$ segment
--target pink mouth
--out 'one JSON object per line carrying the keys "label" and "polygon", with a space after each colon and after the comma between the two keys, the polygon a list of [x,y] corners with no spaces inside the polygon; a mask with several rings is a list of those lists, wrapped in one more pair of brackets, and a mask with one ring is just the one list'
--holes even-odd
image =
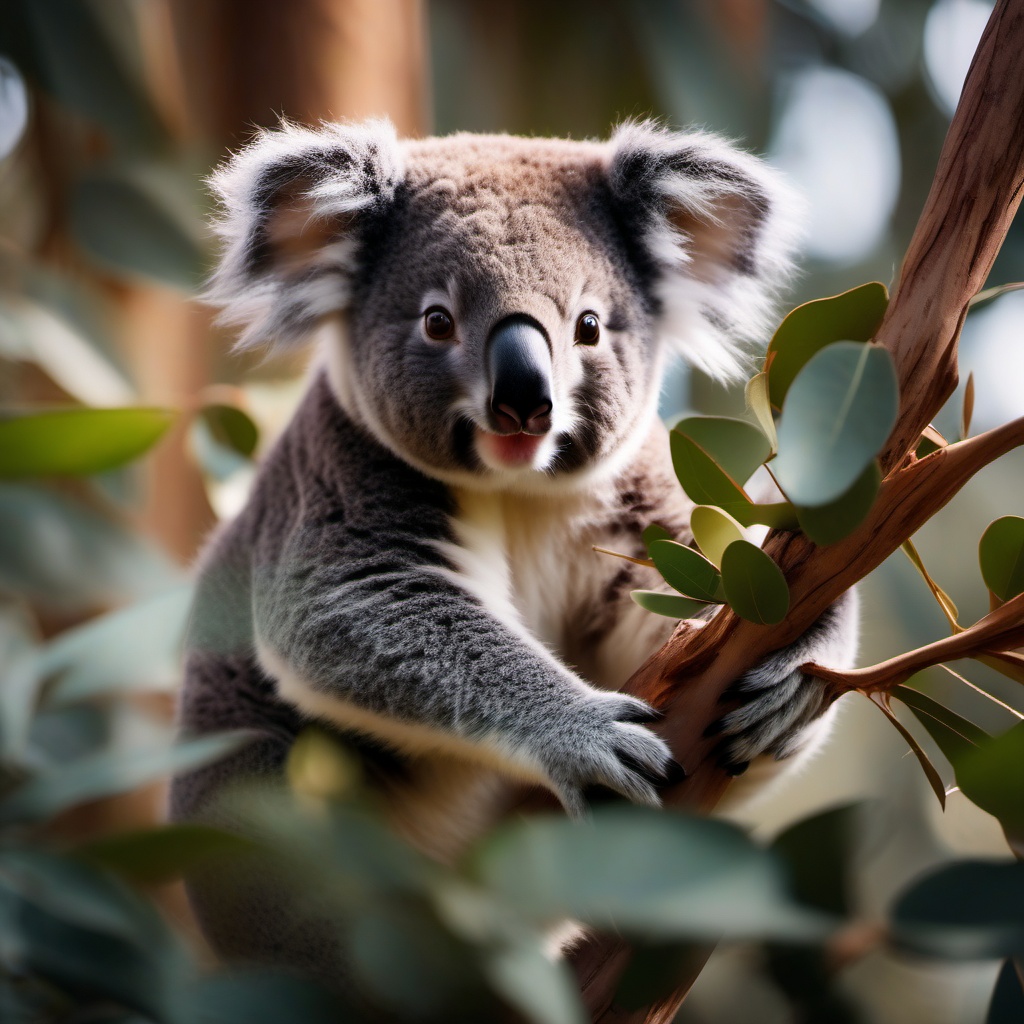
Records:
{"label": "pink mouth", "polygon": [[476,434],[477,444],[482,456],[487,463],[510,467],[524,466],[532,463],[545,437],[522,433],[499,435],[477,428]]}

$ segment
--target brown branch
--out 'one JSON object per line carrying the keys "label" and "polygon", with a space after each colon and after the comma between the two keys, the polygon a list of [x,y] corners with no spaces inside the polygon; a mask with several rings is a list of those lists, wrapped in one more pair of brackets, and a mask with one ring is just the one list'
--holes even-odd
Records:
{"label": "brown branch", "polygon": [[892,689],[923,669],[948,661],[1012,649],[1024,643],[1024,595],[1019,595],[988,614],[973,625],[961,632],[869,667],[845,671],[834,670],[812,663],[801,666],[804,672],[835,684],[837,697],[849,690],[868,692]]}
{"label": "brown branch", "polygon": [[[666,712],[661,731],[691,776],[664,794],[667,805],[710,811],[726,788],[730,779],[705,757],[714,741],[702,739],[703,730],[719,715],[718,700],[728,685],[772,651],[795,640],[851,585],[870,572],[946,502],[972,474],[978,459],[1018,444],[1019,425],[1011,425],[913,461],[915,443],[957,385],[957,338],[970,301],[983,285],[1019,202],[1024,178],[1024,76],[1020,72],[1020,55],[1024,50],[1024,5],[1018,0],[998,0],[977,52],[942,152],[933,185],[906,256],[888,311],[875,339],[892,353],[900,382],[900,417],[881,457],[888,476],[867,522],[845,540],[822,550],[800,535],[773,531],[765,547],[787,575],[792,601],[786,621],[776,628],[756,626],[725,610],[701,630],[684,625],[626,684],[625,690],[650,700]],[[676,992],[643,1011],[625,1012],[613,1004],[614,992],[631,952],[620,938],[598,936],[581,945],[571,956],[593,1021],[608,1024],[658,1024],[672,1020],[693,979],[687,978]]]}

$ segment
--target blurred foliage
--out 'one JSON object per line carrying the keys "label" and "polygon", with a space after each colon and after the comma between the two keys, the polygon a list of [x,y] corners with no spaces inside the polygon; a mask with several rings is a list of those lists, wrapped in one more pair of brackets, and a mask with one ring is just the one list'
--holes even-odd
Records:
{"label": "blurred foliage", "polygon": [[[679,1019],[771,1019],[750,1001],[775,991],[788,1019],[810,1022],[908,1019],[909,986],[896,987],[881,1010],[869,970],[885,971],[853,942],[866,921],[888,920],[890,953],[949,959],[1006,957],[987,1019],[993,1024],[1021,1019],[1021,864],[950,858],[926,826],[919,790],[884,778],[877,807],[828,809],[791,825],[767,851],[734,826],[617,807],[599,811],[585,828],[543,817],[507,826],[451,870],[422,859],[385,831],[345,754],[321,734],[309,734],[291,759],[290,788],[261,801],[237,793],[235,812],[261,836],[259,842],[196,826],[157,827],[82,840],[64,826],[68,812],[231,750],[243,737],[180,743],[147,698],[173,691],[190,590],[170,560],[136,526],[141,492],[133,459],[157,440],[167,418],[140,403],[118,327],[124,293],[143,280],[189,294],[209,261],[200,178],[221,140],[183,140],[154,96],[138,18],[160,0],[8,0],[0,5],[0,398],[0,998],[2,1021],[306,1022],[374,1019],[380,1009],[406,1020],[495,1020],[513,1006],[525,1019],[549,1024],[582,1020],[571,978],[543,953],[546,926],[565,915],[626,933],[640,945],[618,998],[637,1006],[670,987],[705,943],[724,936],[758,952],[711,1010],[699,991]],[[922,206],[947,121],[922,62],[922,37],[933,0],[888,0],[855,32],[810,0],[719,4],[671,0],[500,4],[431,0],[429,26],[435,128],[603,136],[615,120],[652,113],[676,123],[702,123],[772,152],[803,73],[834,70],[880,95],[899,145],[899,190],[870,250],[849,260],[812,258],[797,297],[823,296],[872,277],[889,280]],[[313,894],[352,954],[357,990],[346,998],[266,970],[212,969],[157,909],[160,885],[201,864],[261,857]],[[999,820],[1011,845],[1020,852],[1023,763],[1019,666],[1000,664],[970,680],[1003,700],[1000,706],[938,669],[902,690],[908,732],[944,798],[952,785]],[[989,521],[1021,509],[1021,472],[996,467],[919,536],[920,555],[971,621],[1020,582],[1005,560],[1019,548],[1019,518],[985,536],[979,573],[970,549]],[[179,412],[214,508],[229,515],[243,497],[262,438],[279,423],[296,387],[272,364],[261,387],[209,388]],[[937,608],[899,556],[865,587],[875,646],[901,649],[931,640],[958,612]],[[793,508],[754,504],[742,489],[767,450],[748,465],[717,465],[714,434],[693,421],[675,434],[703,501],[726,505],[740,523],[792,521]],[[668,392],[666,411],[744,416],[742,395],[722,395],[696,375]],[[856,342],[871,336],[869,303],[799,337]],[[772,454],[787,440],[772,436],[782,362],[751,406]],[[1015,224],[993,272],[993,284],[1024,279],[1024,229]],[[839,522],[829,505],[795,510],[808,534],[830,541],[867,507]],[[721,518],[709,531],[710,598],[720,599],[729,524]],[[700,604],[662,595],[636,596],[669,615],[693,614]],[[952,401],[939,426],[951,438],[967,415]],[[944,993],[941,967],[919,987]],[[814,353],[799,354],[785,388]],[[897,774],[904,746],[883,764]]]}

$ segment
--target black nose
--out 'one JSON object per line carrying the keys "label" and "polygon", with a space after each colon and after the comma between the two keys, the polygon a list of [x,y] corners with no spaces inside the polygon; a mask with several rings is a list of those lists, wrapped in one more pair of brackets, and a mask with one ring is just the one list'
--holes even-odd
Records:
{"label": "black nose", "polygon": [[516,315],[502,320],[492,332],[488,340],[487,359],[491,386],[490,409],[491,426],[497,433],[508,434],[523,432],[534,435],[543,435],[551,429],[552,402],[550,397],[551,357],[546,336],[536,322],[527,317]]}

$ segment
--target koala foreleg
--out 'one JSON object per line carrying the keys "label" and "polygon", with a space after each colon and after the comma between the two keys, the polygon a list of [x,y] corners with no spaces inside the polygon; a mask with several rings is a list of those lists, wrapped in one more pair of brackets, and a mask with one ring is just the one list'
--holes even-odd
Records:
{"label": "koala foreleg", "polygon": [[413,532],[393,531],[384,550],[341,558],[324,555],[345,550],[344,529],[322,519],[292,530],[272,569],[264,569],[253,588],[256,643],[260,664],[277,683],[279,695],[301,709],[414,754],[441,752],[476,760],[551,788],[570,812],[579,815],[585,808],[583,789],[601,783],[637,802],[658,804],[655,784],[671,761],[667,746],[643,725],[657,714],[636,698],[593,688],[557,661],[540,643],[494,616],[451,579],[455,574],[422,538],[423,516]]}

